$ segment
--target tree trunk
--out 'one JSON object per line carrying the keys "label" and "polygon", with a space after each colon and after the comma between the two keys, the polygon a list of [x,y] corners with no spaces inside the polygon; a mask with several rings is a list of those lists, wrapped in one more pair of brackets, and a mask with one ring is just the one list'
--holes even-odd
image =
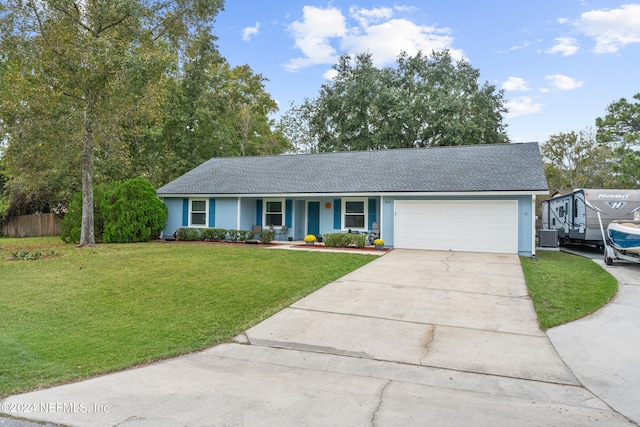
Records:
{"label": "tree trunk", "polygon": [[88,98],[85,109],[84,120],[84,136],[82,146],[82,219],[81,226],[80,247],[91,246],[95,246],[94,215],[93,184],[92,182],[93,170],[93,151],[94,145],[92,123],[94,101]]}

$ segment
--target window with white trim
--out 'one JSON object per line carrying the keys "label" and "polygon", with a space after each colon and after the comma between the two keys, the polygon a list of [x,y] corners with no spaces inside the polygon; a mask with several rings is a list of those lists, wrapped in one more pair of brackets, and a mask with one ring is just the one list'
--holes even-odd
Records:
{"label": "window with white trim", "polygon": [[194,227],[207,227],[208,207],[207,200],[199,199],[192,199],[190,201],[189,222],[189,226]]}
{"label": "window with white trim", "polygon": [[282,199],[275,200],[264,200],[264,220],[263,224],[270,227],[282,227],[284,224],[284,219],[285,201]]}
{"label": "window with white trim", "polygon": [[367,217],[368,199],[364,198],[359,199],[343,199],[342,203],[343,221],[343,229],[360,230],[367,230]]}

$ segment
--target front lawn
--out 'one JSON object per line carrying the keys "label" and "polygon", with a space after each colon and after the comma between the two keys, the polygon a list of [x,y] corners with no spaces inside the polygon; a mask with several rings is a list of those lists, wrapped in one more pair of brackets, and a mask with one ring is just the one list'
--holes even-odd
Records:
{"label": "front lawn", "polygon": [[[225,245],[202,243],[159,243],[108,245],[81,249],[61,243],[58,238],[0,239],[0,396],[125,368],[130,366],[194,351],[225,341],[313,291],[376,258],[369,255],[281,250],[241,244]],[[44,256],[39,260],[15,261],[12,256],[19,252],[39,252]]]}
{"label": "front lawn", "polygon": [[521,262],[529,290],[538,318],[540,326],[544,330],[581,318],[597,310],[606,304],[615,296],[617,289],[617,280],[601,267],[590,259],[562,252],[544,251],[538,251],[536,255],[538,260],[522,257]]}

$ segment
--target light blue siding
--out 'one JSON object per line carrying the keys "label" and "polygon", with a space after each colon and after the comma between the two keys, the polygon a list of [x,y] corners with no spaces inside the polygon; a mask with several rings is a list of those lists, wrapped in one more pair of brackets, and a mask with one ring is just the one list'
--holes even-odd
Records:
{"label": "light blue siding", "polygon": [[[333,232],[334,228],[334,198],[323,197],[318,199],[320,203],[319,220],[319,232],[321,235]],[[330,208],[326,208],[328,202],[330,204]]]}
{"label": "light blue siding", "polygon": [[533,256],[532,250],[534,246],[533,226],[531,222],[535,220],[535,207],[531,196],[523,196],[518,198],[518,254],[522,256]]}
{"label": "light blue siding", "polygon": [[301,240],[305,237],[306,223],[306,205],[305,200],[301,199],[293,200],[293,216],[292,229],[288,232],[288,236],[295,240]]}
{"label": "light blue siding", "polygon": [[240,230],[251,230],[253,226],[257,224],[255,221],[256,219],[256,199],[252,198],[245,198],[241,200],[240,223]]}
{"label": "light blue siding", "polygon": [[164,198],[164,202],[168,209],[168,218],[163,231],[162,232],[162,237],[171,237],[178,228],[182,227],[183,215],[183,198]]}
{"label": "light blue siding", "polygon": [[384,202],[382,209],[382,221],[380,225],[381,227],[381,237],[384,241],[386,246],[393,247],[394,237],[394,200],[389,198],[385,197]]}
{"label": "light blue siding", "polygon": [[238,199],[234,197],[235,198],[216,198],[216,202],[215,223],[217,228],[232,229],[238,229]]}

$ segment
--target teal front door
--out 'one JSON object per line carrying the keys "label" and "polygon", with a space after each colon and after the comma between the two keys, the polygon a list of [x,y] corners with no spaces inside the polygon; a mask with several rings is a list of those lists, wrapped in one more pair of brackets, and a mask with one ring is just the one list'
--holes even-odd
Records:
{"label": "teal front door", "polygon": [[319,233],[319,217],[320,205],[318,201],[314,202],[308,202],[308,211],[307,216],[308,222],[307,226],[308,234],[312,234],[318,237]]}

